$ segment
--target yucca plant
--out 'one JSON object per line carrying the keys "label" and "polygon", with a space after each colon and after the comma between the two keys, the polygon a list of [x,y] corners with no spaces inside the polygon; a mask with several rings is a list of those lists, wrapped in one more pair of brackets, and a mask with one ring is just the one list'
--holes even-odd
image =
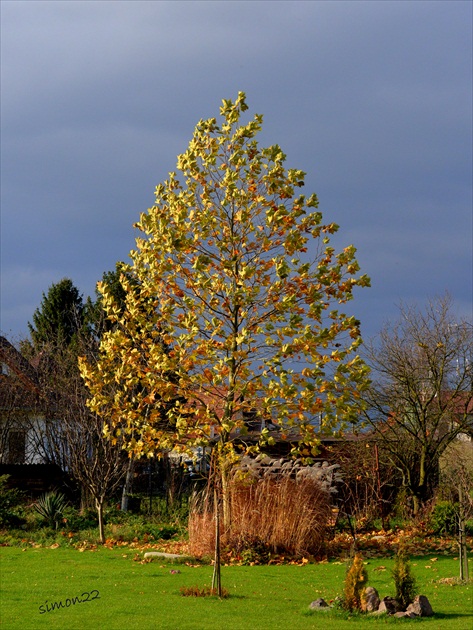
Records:
{"label": "yucca plant", "polygon": [[67,505],[67,500],[63,493],[52,491],[41,496],[38,501],[34,506],[35,511],[41,515],[48,523],[52,527],[58,528],[60,520],[62,519],[64,511]]}

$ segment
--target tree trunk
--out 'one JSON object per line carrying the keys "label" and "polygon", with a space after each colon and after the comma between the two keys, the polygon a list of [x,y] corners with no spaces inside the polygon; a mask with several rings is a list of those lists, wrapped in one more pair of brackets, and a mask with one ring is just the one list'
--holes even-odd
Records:
{"label": "tree trunk", "polygon": [[128,500],[131,487],[133,471],[134,461],[132,457],[131,457],[128,465],[126,474],[125,483],[123,489],[121,501],[121,510],[127,513],[128,509]]}
{"label": "tree trunk", "polygon": [[224,532],[229,532],[231,525],[231,504],[230,493],[229,478],[228,471],[222,462],[220,472],[221,478],[223,517],[223,522]]}
{"label": "tree trunk", "polygon": [[413,494],[412,496],[413,502],[413,515],[416,516],[417,516],[420,510],[421,503],[418,495],[417,494]]}
{"label": "tree trunk", "polygon": [[417,501],[414,502],[414,515],[417,515],[423,502],[424,502],[426,495],[426,454],[424,449],[422,449],[420,458],[419,469],[419,481],[417,491],[416,493]]}
{"label": "tree trunk", "polygon": [[98,515],[99,537],[101,545],[105,543],[104,525],[103,514],[103,509],[104,505],[103,500],[104,499],[96,498],[95,503]]}
{"label": "tree trunk", "polygon": [[211,589],[213,592],[217,591],[217,596],[222,597],[221,574],[220,538],[220,509],[218,493],[216,487],[214,487],[214,500],[215,522],[215,545],[214,566]]}
{"label": "tree trunk", "polygon": [[463,581],[469,581],[469,574],[468,559],[466,538],[465,529],[465,522],[463,506],[463,489],[460,482],[458,489],[459,491],[459,512],[458,516],[459,532],[459,550],[460,572],[460,579]]}

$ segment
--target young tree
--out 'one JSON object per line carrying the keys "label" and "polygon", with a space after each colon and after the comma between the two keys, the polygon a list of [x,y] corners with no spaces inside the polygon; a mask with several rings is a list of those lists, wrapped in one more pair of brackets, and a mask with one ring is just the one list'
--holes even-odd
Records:
{"label": "young tree", "polygon": [[395,598],[401,606],[402,611],[406,609],[413,601],[418,592],[416,580],[411,570],[411,566],[408,554],[403,540],[401,540],[397,552],[392,573],[396,589]]}
{"label": "young tree", "polygon": [[[285,156],[278,145],[260,150],[255,138],[263,122],[259,114],[246,124],[240,124],[240,117],[247,108],[244,92],[234,102],[225,100],[220,111],[223,121],[220,127],[215,118],[199,122],[187,151],[177,158],[183,181],[174,173],[155,189],[155,203],[135,226],[142,232],[121,279],[126,292],[126,309],[122,311],[106,285],[101,285],[105,309],[115,326],[102,337],[98,362],[81,361],[81,371],[90,392],[89,408],[105,419],[111,440],[124,437],[127,449],[139,455],[152,456],[164,449],[183,449],[211,443],[216,444],[225,495],[226,466],[235,436],[241,441],[245,431],[244,415],[257,408],[261,417],[280,427],[282,438],[292,426],[300,433],[302,454],[313,455],[317,441],[313,419],[321,417],[323,429],[335,429],[357,420],[367,369],[355,352],[360,342],[359,322],[338,309],[352,298],[353,288],[370,284],[366,276],[360,276],[353,245],[336,254],[328,239],[339,227],[333,223],[323,224],[316,196],[295,195],[295,190],[304,184],[304,172],[284,167]],[[267,427],[263,430],[260,439],[270,439]],[[224,520],[229,518],[229,511],[224,509]]]}
{"label": "young tree", "polygon": [[473,519],[473,449],[471,443],[467,441],[457,440],[446,449],[440,462],[440,484],[437,498],[446,499],[453,512],[458,536],[459,552],[460,580],[469,580],[468,559],[468,550],[466,536],[467,521]]}
{"label": "young tree", "polygon": [[473,391],[472,384],[473,330],[470,322],[454,319],[450,297],[447,296],[430,302],[423,312],[415,307],[401,307],[399,320],[382,331],[378,341],[368,345],[366,349],[367,361],[372,370],[373,381],[366,397],[366,418],[396,467],[402,475],[403,484],[412,497],[415,514],[425,501],[431,497],[438,480],[439,459],[447,447],[462,433],[472,434]]}
{"label": "young tree", "polygon": [[363,562],[362,554],[356,553],[353,558],[347,570],[344,586],[343,603],[345,608],[350,611],[362,610],[363,592],[366,586],[368,579],[368,574]]}
{"label": "young tree", "polygon": [[86,407],[87,391],[79,372],[76,353],[81,352],[91,360],[96,350],[96,342],[88,334],[77,335],[73,345],[69,346],[56,347],[52,353],[44,356],[38,365],[37,372],[42,394],[39,408],[46,420],[35,428],[35,436],[36,448],[44,460],[56,463],[71,476],[81,491],[81,497],[83,505],[86,497],[92,499],[97,512],[100,542],[105,542],[104,521],[104,508],[106,499],[110,498],[124,483],[127,467],[127,458],[119,442],[114,444],[104,436],[104,420]]}
{"label": "young tree", "polygon": [[[103,436],[103,420],[86,407],[87,391],[78,369],[78,355],[87,355],[90,361],[97,353],[99,336],[102,332],[103,314],[100,300],[95,305],[89,298],[85,305],[79,292],[70,279],[65,279],[51,286],[33,316],[34,326],[30,324],[31,340],[21,343],[22,349],[36,367],[36,376],[41,394],[36,407],[45,420],[31,426],[29,434],[43,460],[56,463],[73,478],[81,490],[82,505],[89,498],[93,499],[98,515],[100,541],[105,541],[103,513],[105,500],[123,484],[127,467],[127,458],[119,444],[113,444]],[[113,287],[114,273],[104,274],[104,280]]]}

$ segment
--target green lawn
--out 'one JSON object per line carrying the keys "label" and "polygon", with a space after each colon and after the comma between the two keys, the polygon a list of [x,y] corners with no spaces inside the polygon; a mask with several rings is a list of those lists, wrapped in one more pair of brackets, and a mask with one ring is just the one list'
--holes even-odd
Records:
{"label": "green lawn", "polygon": [[[165,564],[159,561],[143,564],[133,561],[136,551],[123,548],[81,552],[67,548],[51,549],[2,547],[0,551],[1,589],[0,607],[1,627],[7,630],[75,630],[149,630],[153,629],[238,630],[320,628],[324,630],[352,629],[409,623],[420,624],[428,630],[468,630],[473,627],[472,593],[473,585],[451,585],[439,583],[438,579],[457,575],[458,563],[451,558],[440,556],[434,562],[430,556],[413,559],[413,570],[424,594],[428,596],[436,614],[435,618],[410,621],[381,618],[345,619],[328,612],[308,613],[309,602],[321,596],[330,601],[341,591],[346,566],[337,562],[300,566],[235,566],[222,568],[223,586],[232,594],[226,601],[213,598],[183,598],[178,591],[181,586],[210,584],[212,569],[208,566],[193,567]],[[369,583],[380,591],[381,597],[394,594],[390,573],[392,560],[373,559],[368,562]],[[69,603],[68,607],[48,611],[54,602]],[[71,603],[74,598],[86,599],[89,592],[89,601]],[[180,574],[171,574],[170,569],[178,569]]]}

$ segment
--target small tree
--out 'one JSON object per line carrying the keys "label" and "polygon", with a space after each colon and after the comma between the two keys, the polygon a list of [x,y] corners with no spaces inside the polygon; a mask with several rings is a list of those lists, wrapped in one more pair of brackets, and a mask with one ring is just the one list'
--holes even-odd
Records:
{"label": "small tree", "polygon": [[[78,368],[78,355],[85,355],[92,361],[98,349],[98,335],[102,332],[99,324],[103,319],[101,304],[94,305],[89,299],[85,307],[78,290],[69,279],[65,279],[51,286],[33,316],[34,325],[30,324],[31,339],[21,343],[22,350],[35,366],[34,374],[40,394],[35,401],[35,409],[44,420],[29,425],[29,438],[44,461],[56,463],[71,476],[80,488],[82,504],[92,496],[98,516],[100,541],[105,542],[103,511],[106,498],[119,488],[123,481],[127,465],[127,459],[120,444],[113,444],[103,436],[104,421],[86,407],[87,392]],[[104,279],[112,281],[106,274]]]}
{"label": "small tree", "polygon": [[396,591],[395,597],[404,611],[413,601],[418,591],[416,581],[411,571],[411,567],[408,555],[406,551],[404,543],[401,542],[398,548],[392,573]]}
{"label": "small tree", "polygon": [[367,571],[363,563],[363,559],[360,553],[356,553],[351,564],[350,564],[345,578],[343,604],[348,611],[362,610],[362,595],[367,583],[368,577]]}
{"label": "small tree", "polygon": [[473,518],[473,450],[469,442],[457,440],[448,447],[441,460],[441,469],[440,484],[438,496],[447,500],[446,505],[451,511],[455,525],[455,531],[458,535],[460,574],[460,580],[469,580],[468,556],[466,537],[466,524],[468,520]]}
{"label": "small tree", "polygon": [[[259,114],[247,124],[240,124],[240,118],[247,109],[245,95],[240,92],[236,101],[224,101],[220,112],[224,122],[219,126],[215,118],[199,122],[187,151],[177,158],[184,183],[174,173],[155,189],[156,202],[136,225],[142,234],[121,279],[126,292],[126,310],[122,311],[107,286],[101,285],[105,308],[115,327],[103,335],[98,363],[81,362],[81,371],[91,393],[90,408],[105,419],[111,440],[125,436],[125,447],[139,456],[152,456],[165,449],[185,449],[206,444],[215,445],[223,495],[223,521],[228,525],[230,517],[227,488],[228,464],[233,455],[232,440],[245,436],[245,415],[257,408],[262,419],[280,427],[282,438],[295,428],[305,456],[313,455],[317,442],[314,419],[320,419],[323,429],[338,428],[357,420],[361,392],[366,384],[366,367],[355,352],[360,342],[359,322],[338,309],[352,298],[354,286],[368,286],[368,278],[357,275],[359,269],[353,245],[336,254],[328,239],[339,227],[333,223],[323,224],[316,196],[294,195],[304,182],[304,172],[284,167],[285,155],[277,145],[261,150],[255,139],[263,121]],[[263,428],[261,440],[270,440],[268,428]]]}
{"label": "small tree", "polygon": [[95,344],[86,336],[77,338],[74,347],[57,347],[50,353],[43,352],[42,360],[38,367],[38,376],[43,395],[37,408],[46,419],[32,429],[37,451],[42,455],[43,460],[56,463],[73,478],[80,489],[83,504],[88,496],[93,499],[98,517],[99,538],[101,542],[105,542],[104,524],[104,507],[106,499],[122,486],[124,481],[127,465],[127,458],[119,443],[112,444],[103,434],[104,421],[86,407],[87,392],[78,370],[77,357],[78,349],[90,353]]}

